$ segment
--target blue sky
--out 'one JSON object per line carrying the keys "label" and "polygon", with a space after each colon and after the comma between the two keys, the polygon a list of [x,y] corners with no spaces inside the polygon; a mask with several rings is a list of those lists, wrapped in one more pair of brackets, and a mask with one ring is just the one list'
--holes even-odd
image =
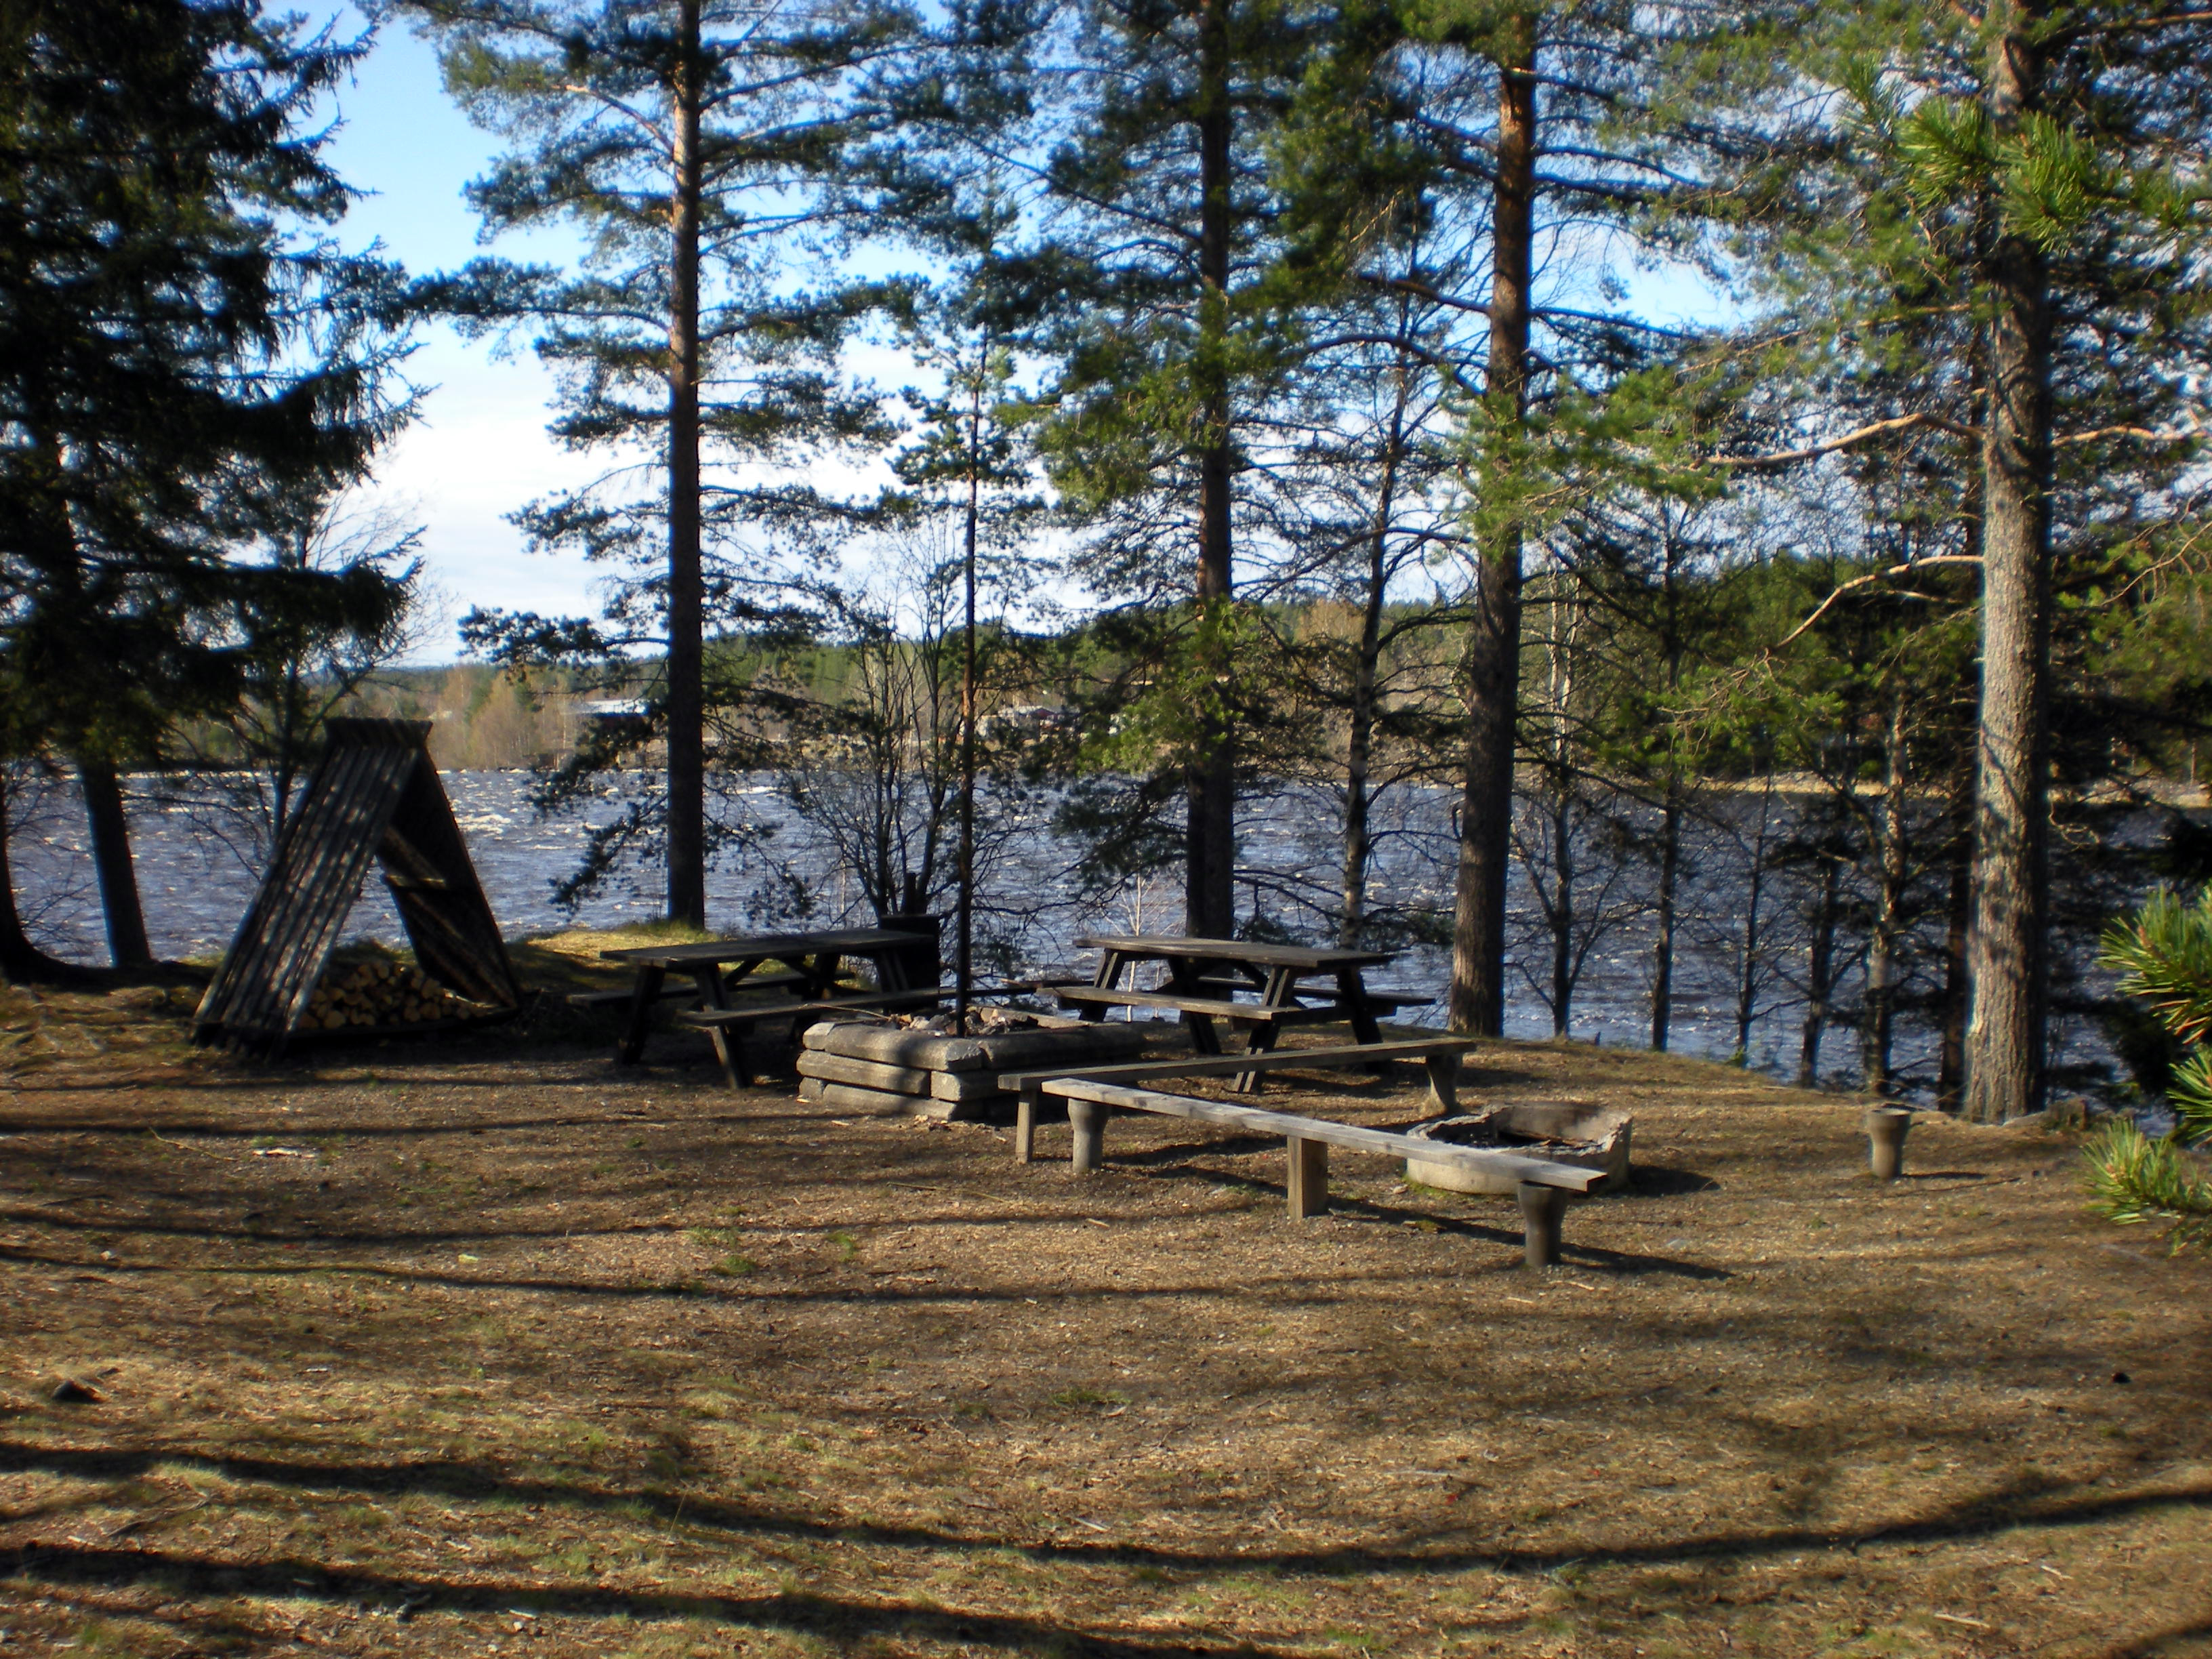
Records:
{"label": "blue sky", "polygon": [[[593,477],[602,461],[569,454],[547,437],[552,380],[526,349],[505,356],[438,325],[427,329],[409,370],[428,391],[422,419],[383,459],[374,494],[426,532],[424,549],[437,618],[413,656],[420,663],[450,662],[459,653],[453,623],[477,604],[564,615],[595,611],[594,573],[579,556],[533,554],[505,515],[531,499]],[[387,27],[338,102],[339,124],[330,154],[341,175],[364,195],[349,217],[346,239],[357,244],[377,239],[415,274],[457,266],[483,252],[463,190],[495,157],[495,140],[473,127],[443,94],[434,49],[403,27]],[[1626,271],[1639,309],[1663,319],[1718,320],[1728,307],[1685,271]],[[577,246],[568,235],[501,238],[499,253],[568,264]],[[861,349],[853,366],[895,387],[913,373],[887,353]],[[358,16],[345,13],[340,27],[359,28]]]}
{"label": "blue sky", "polygon": [[[496,360],[489,344],[465,343],[443,325],[427,330],[409,372],[431,391],[422,422],[399,440],[380,468],[377,494],[425,527],[428,577],[450,617],[416,653],[420,662],[451,661],[459,653],[452,623],[477,603],[567,613],[591,610],[592,574],[580,559],[532,554],[503,515],[527,500],[585,475],[591,462],[568,455],[545,435],[551,380],[526,352]],[[479,253],[476,221],[461,192],[494,155],[492,137],[474,129],[442,93],[434,51],[404,28],[387,27],[338,105],[342,123],[330,153],[343,178],[367,194],[347,219],[349,241],[378,239],[414,273],[458,265]],[[514,255],[533,252],[531,241],[506,238],[499,251]],[[568,246],[555,239],[536,252],[557,259]]]}

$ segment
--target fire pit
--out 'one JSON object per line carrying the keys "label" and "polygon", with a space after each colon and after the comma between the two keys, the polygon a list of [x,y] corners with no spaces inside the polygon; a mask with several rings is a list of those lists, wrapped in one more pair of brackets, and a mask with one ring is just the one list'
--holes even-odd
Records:
{"label": "fire pit", "polygon": [[950,1035],[948,1015],[899,1022],[883,1020],[823,1022],[805,1030],[799,1064],[801,1100],[822,1102],[840,1110],[969,1120],[1012,1116],[1015,1102],[1000,1092],[1000,1074],[1063,1064],[1073,1069],[1137,1059],[1144,1049],[1144,1034],[1128,1023],[1088,1023],[990,1007],[970,1012],[971,1035]]}
{"label": "fire pit", "polygon": [[[1457,1145],[1514,1150],[1526,1148],[1550,1161],[1605,1170],[1607,1179],[1594,1193],[1625,1185],[1629,1176],[1632,1116],[1619,1111],[1572,1103],[1504,1106],[1477,1114],[1448,1117],[1413,1128],[1411,1136]],[[1514,1179],[1412,1157],[1406,1161],[1407,1179],[1431,1187],[1460,1192],[1511,1194],[1517,1189]]]}

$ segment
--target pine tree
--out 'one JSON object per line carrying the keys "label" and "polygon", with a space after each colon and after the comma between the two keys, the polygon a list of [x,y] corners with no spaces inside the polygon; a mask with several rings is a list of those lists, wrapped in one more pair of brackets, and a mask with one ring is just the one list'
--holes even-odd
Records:
{"label": "pine tree", "polygon": [[1047,176],[1055,211],[1054,244],[1037,262],[1059,298],[1054,346],[1060,368],[1042,437],[1055,484],[1096,531],[1083,562],[1088,579],[1109,602],[1131,606],[1124,638],[1148,663],[1152,683],[1142,702],[1154,751],[1172,754],[1182,772],[1186,926],[1197,937],[1233,934],[1238,724],[1249,713],[1237,689],[1238,646],[1247,629],[1235,604],[1237,537],[1250,520],[1255,424],[1295,354],[1280,291],[1270,281],[1273,217],[1264,149],[1310,51],[1307,18],[1279,0],[1087,0],[1067,20],[1076,94]]}
{"label": "pine tree", "polygon": [[[1294,121],[1291,157],[1311,259],[1335,265],[1349,281],[1388,287],[1396,282],[1481,320],[1480,365],[1464,374],[1464,448],[1474,493],[1459,774],[1461,797],[1449,1018],[1453,1027],[1494,1036],[1502,1028],[1506,978],[1506,894],[1513,857],[1514,775],[1521,749],[1522,584],[1527,548],[1568,497],[1604,486],[1604,446],[1574,440],[1579,479],[1567,483],[1548,451],[1564,406],[1581,405],[1573,424],[1586,431],[1609,391],[1679,343],[1626,315],[1599,271],[1583,268],[1541,295],[1536,290],[1536,247],[1571,224],[1630,228],[1653,222],[1682,186],[1674,159],[1687,123],[1665,105],[1654,71],[1681,29],[1702,24],[1695,11],[1660,21],[1632,6],[1379,1],[1346,9],[1322,68],[1308,79]],[[1388,229],[1455,211],[1483,223],[1487,285],[1439,289],[1431,279],[1394,272],[1375,257],[1389,246]]]}
{"label": "pine tree", "polygon": [[[1778,396],[1800,398],[1811,437],[1800,458],[1945,434],[1972,450],[1964,513],[1972,545],[1950,557],[1979,562],[1981,669],[1967,964],[1972,988],[1962,1109],[1978,1121],[2034,1112],[2042,1103],[2051,908],[2049,852],[2055,716],[2054,631],[2073,602],[2156,544],[2182,507],[2171,489],[2196,453],[2187,386],[2212,367],[2212,283],[2201,199],[2212,107],[2203,15],[2126,0],[2048,11],[2027,0],[1996,0],[1984,11],[1920,3],[1868,10],[1804,8],[1790,14],[1790,61],[1811,91],[1807,126],[1777,149],[1796,159],[1759,249],[1783,303],[1768,322],[1798,368],[1768,356]],[[1857,386],[1891,374],[1901,358],[1923,363],[1893,410],[1872,422],[1846,417]]]}
{"label": "pine tree", "polygon": [[[485,610],[470,619],[469,637],[511,662],[659,649],[662,669],[652,729],[666,744],[665,786],[658,814],[671,919],[703,926],[708,854],[706,644],[710,630],[777,612],[788,598],[778,551],[805,558],[827,504],[805,483],[762,479],[757,470],[826,444],[884,435],[872,402],[840,385],[835,351],[860,307],[842,283],[810,294],[792,274],[809,249],[869,220],[874,199],[852,185],[859,152],[886,125],[897,91],[892,72],[915,32],[906,9],[875,0],[825,0],[795,7],[739,0],[403,0],[441,39],[447,87],[473,119],[516,145],[470,192],[490,233],[567,221],[587,239],[583,274],[483,260],[436,286],[437,301],[478,330],[534,329],[536,351],[561,369],[565,411],[552,430],[572,447],[617,458],[606,477],[524,508],[517,517],[539,545],[576,548],[625,571],[605,626]],[[621,457],[641,449],[658,453],[657,480],[641,495]]]}
{"label": "pine tree", "polygon": [[343,253],[321,230],[343,215],[347,191],[324,160],[319,104],[361,49],[263,15],[252,0],[140,0],[91,7],[25,0],[0,15],[0,606],[14,755],[53,747],[73,759],[82,788],[113,961],[130,968],[151,959],[131,856],[118,769],[153,759],[173,721],[234,708],[246,689],[233,623],[248,608],[270,617],[327,609],[333,598],[329,574],[253,562],[252,544],[284,539],[313,501],[355,477],[410,410],[394,380],[406,304],[398,270],[383,261]]}

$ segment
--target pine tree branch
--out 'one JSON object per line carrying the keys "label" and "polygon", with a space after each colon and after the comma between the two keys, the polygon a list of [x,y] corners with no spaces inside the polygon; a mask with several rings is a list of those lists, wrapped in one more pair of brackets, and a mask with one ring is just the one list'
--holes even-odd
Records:
{"label": "pine tree branch", "polygon": [[1978,555],[1936,555],[1869,573],[1840,584],[1803,621],[1771,649],[1778,651],[1785,647],[1815,625],[1826,612],[1849,592],[1870,584],[1911,574],[1929,567],[1942,565],[1979,565],[1983,561]]}
{"label": "pine tree branch", "polygon": [[2200,424],[2185,428],[2160,430],[2126,425],[2107,427],[2081,433],[2055,436],[2051,441],[2054,446],[2078,446],[2112,438],[2132,438],[2142,441],[2164,443],[2184,442],[2212,436],[2212,429]]}
{"label": "pine tree branch", "polygon": [[1814,445],[1793,450],[1747,457],[1717,457],[1707,464],[1735,471],[1774,469],[1796,465],[1858,447],[1878,439],[1922,428],[1932,428],[1960,437],[1978,437],[1980,428],[1923,411],[1873,423]]}

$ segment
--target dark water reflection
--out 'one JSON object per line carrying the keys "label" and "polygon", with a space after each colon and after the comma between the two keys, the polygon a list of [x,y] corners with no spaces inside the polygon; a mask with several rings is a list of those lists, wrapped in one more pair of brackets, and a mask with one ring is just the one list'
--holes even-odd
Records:
{"label": "dark water reflection", "polygon": [[[552,902],[553,884],[574,866],[592,820],[614,816],[614,801],[582,818],[541,821],[527,805],[526,772],[447,772],[443,778],[501,927],[511,935],[651,918],[660,910],[658,869],[628,869],[569,915]],[[1084,899],[1078,848],[1051,831],[1047,803],[1036,804],[997,854],[981,924],[1001,965],[1026,972],[1081,967],[1074,938],[1091,929],[1179,931],[1180,883],[1173,875],[1123,885],[1103,899]],[[216,804],[167,794],[146,782],[132,793],[135,855],[155,951],[170,960],[212,957],[226,945],[252,895],[259,855],[248,825]],[[1569,1008],[1568,1031],[1577,1038],[1641,1048],[1650,1041],[1653,965],[1653,867],[1648,848],[1615,827],[1609,837],[1581,847],[1580,973]],[[1670,1044],[1679,1053],[1723,1058],[1737,1052],[1748,894],[1741,829],[1723,811],[1693,836],[1680,889]],[[731,931],[804,919],[823,926],[865,910],[857,890],[769,784],[744,782],[728,793],[725,806],[764,833],[750,849],[725,857],[709,875],[710,921]],[[1239,913],[1299,938],[1325,939],[1339,879],[1338,807],[1324,790],[1288,788],[1249,805],[1241,825]],[[34,931],[61,954],[91,962],[105,957],[81,813],[64,787],[19,803],[13,847],[18,895]],[[1755,1010],[1744,1060],[1776,1075],[1796,1076],[1804,1036],[1810,878],[1781,871],[1765,883],[1762,933],[1749,965]],[[1450,792],[1405,788],[1385,797],[1377,811],[1373,904],[1387,915],[1449,915],[1453,851]],[[1509,1036],[1552,1036],[1551,944],[1529,868],[1516,872]],[[1859,1073],[1858,1034],[1850,1023],[1863,988],[1863,965],[1846,928],[1830,1023],[1819,1051],[1821,1081],[1847,1083]],[[1439,945],[1413,943],[1376,981],[1437,998],[1401,1018],[1440,1024],[1449,953]],[[1916,1092],[1932,1084],[1937,1042],[1932,1016],[1923,1008],[1899,1019],[1894,1061]],[[2096,1067],[2110,1060],[2100,1030],[2086,1018],[2054,1019],[2054,1058],[2063,1066]],[[1905,951],[1905,1000],[1925,1000],[1942,980],[1932,922]],[[399,922],[380,883],[369,882],[347,932],[398,943]]]}

